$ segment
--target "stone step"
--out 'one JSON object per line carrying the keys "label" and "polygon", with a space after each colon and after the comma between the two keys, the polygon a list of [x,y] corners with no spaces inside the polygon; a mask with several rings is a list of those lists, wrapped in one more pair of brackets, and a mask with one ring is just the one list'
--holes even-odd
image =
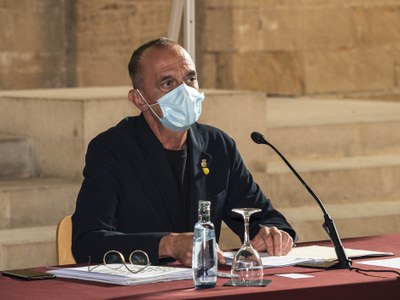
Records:
{"label": "stone step", "polygon": [[113,125],[127,115],[132,114],[132,107],[127,99],[128,88],[111,87],[109,88],[75,88],[10,91],[0,91],[0,105],[2,109],[2,116],[0,120],[0,127],[3,133],[26,135],[30,137],[37,164],[37,174],[42,177],[65,177],[73,179],[81,177],[83,162],[87,144],[93,136]]}
{"label": "stone step", "polygon": [[25,178],[29,177],[33,175],[33,162],[31,154],[30,142],[27,137],[12,135],[0,134],[0,178]]}
{"label": "stone step", "polygon": [[[367,199],[400,199],[400,155],[383,155],[348,157],[319,160],[310,160],[292,161],[291,164],[303,178],[309,186],[324,203],[331,204],[354,202],[363,202]],[[315,201],[312,197],[286,165],[283,161],[267,163],[266,172],[255,172],[254,176],[263,191],[273,202],[276,207],[296,207],[308,205],[311,201]]]}
{"label": "stone step", "polygon": [[56,251],[55,244],[56,226],[44,226],[27,228],[9,229],[4,229],[0,230],[0,270],[19,268],[24,268],[56,265]]}
{"label": "stone step", "polygon": [[[384,200],[359,203],[353,203],[324,205],[336,225],[339,234],[341,238],[345,238],[381,234],[395,233],[400,232],[400,197],[395,201],[388,201]],[[302,207],[292,208],[282,208],[280,212],[284,213],[290,223],[297,231],[300,237],[300,241],[309,241],[327,239],[327,234],[322,227],[324,221],[323,214],[320,208],[316,204]]]}
{"label": "stone step", "polygon": [[[268,98],[265,137],[271,143],[288,158],[295,159],[360,156],[391,153],[400,153],[400,103],[375,101],[314,99],[306,98],[287,99],[283,98]],[[278,156],[269,149],[264,155],[264,159],[273,160],[279,160]],[[254,152],[263,150],[254,148]]]}
{"label": "stone step", "polygon": [[30,178],[28,179],[6,180],[0,180],[0,229],[7,229],[22,228],[51,225],[56,225],[63,216],[70,214],[74,211],[78,190],[80,186],[80,182],[56,178]]}

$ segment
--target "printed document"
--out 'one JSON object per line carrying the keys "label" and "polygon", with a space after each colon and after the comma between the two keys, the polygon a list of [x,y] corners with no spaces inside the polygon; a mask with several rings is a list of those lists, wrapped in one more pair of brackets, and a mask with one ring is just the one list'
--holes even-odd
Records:
{"label": "printed document", "polygon": [[[303,263],[326,261],[332,261],[337,259],[335,251],[333,247],[313,245],[309,246],[295,247],[285,256],[270,256],[265,252],[259,252],[264,268],[281,267],[290,266]],[[352,249],[344,248],[347,257],[352,259],[359,258],[372,257],[387,256],[394,255],[390,252],[384,252]],[[236,252],[224,252],[224,256],[227,260],[227,264],[232,264],[233,259]]]}
{"label": "printed document", "polygon": [[58,277],[63,278],[77,279],[122,285],[135,285],[149,283],[162,282],[175,280],[190,279],[192,278],[192,270],[189,268],[182,268],[162,266],[150,266],[138,273],[134,274],[128,271],[126,268],[122,267],[116,270],[108,268],[104,265],[96,265],[90,267],[94,269],[90,272],[87,266],[85,267],[62,268],[48,271],[48,273],[54,274]]}

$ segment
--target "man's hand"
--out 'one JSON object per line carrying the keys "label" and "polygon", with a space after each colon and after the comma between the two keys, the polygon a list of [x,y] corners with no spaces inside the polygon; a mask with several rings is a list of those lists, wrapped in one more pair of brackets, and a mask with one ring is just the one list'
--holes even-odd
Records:
{"label": "man's hand", "polygon": [[[160,240],[159,249],[159,258],[171,257],[176,259],[183,265],[189,267],[192,265],[192,257],[193,237],[193,233],[189,232],[185,233],[171,233],[165,236]],[[221,263],[226,263],[222,252],[217,245],[216,250],[217,248],[218,261]]]}
{"label": "man's hand", "polygon": [[276,256],[280,256],[285,255],[292,249],[293,245],[293,240],[291,236],[287,232],[280,230],[275,227],[268,227],[262,226],[257,235],[251,241],[252,246],[258,251],[267,251],[269,255]]}

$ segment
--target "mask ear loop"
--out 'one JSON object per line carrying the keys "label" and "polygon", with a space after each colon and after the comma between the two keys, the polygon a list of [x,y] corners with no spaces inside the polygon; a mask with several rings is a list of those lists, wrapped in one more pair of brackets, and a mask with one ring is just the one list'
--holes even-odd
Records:
{"label": "mask ear loop", "polygon": [[156,113],[153,109],[152,106],[158,105],[158,103],[156,103],[152,104],[151,106],[143,96],[139,90],[140,89],[136,89],[136,90],[140,96],[152,112],[158,119],[159,120],[161,121],[161,119]]}

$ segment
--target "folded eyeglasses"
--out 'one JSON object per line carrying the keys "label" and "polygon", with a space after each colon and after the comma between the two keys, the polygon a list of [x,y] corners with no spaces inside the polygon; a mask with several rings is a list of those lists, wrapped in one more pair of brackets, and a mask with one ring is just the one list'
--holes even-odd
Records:
{"label": "folded eyeglasses", "polygon": [[124,267],[130,272],[134,274],[140,273],[150,266],[151,264],[147,253],[142,250],[134,250],[129,256],[129,263],[126,262],[125,258],[122,253],[116,250],[110,250],[104,254],[103,259],[103,263],[95,266],[90,266],[90,257],[89,255],[88,271],[90,272],[98,267],[103,265],[112,270],[117,270]]}

